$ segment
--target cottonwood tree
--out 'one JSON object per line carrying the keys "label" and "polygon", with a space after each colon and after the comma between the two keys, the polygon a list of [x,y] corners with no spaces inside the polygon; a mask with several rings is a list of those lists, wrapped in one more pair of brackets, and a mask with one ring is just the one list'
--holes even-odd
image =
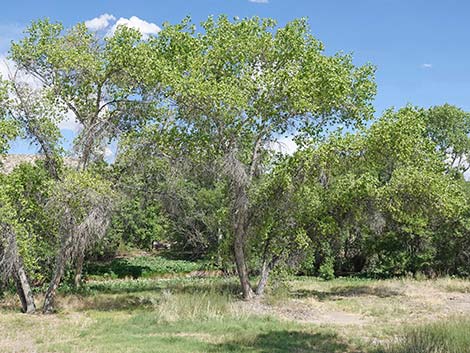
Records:
{"label": "cottonwood tree", "polygon": [[[11,86],[16,97],[13,115],[23,122],[27,133],[36,139],[45,153],[57,147],[58,139],[49,139],[46,144],[42,142],[44,136],[52,136],[46,131],[58,131],[58,126],[68,120],[75,121],[80,128],[74,143],[74,148],[78,170],[82,172],[78,178],[89,179],[86,171],[92,163],[103,159],[105,146],[123,131],[133,126],[153,111],[153,102],[139,84],[140,77],[147,73],[146,46],[139,32],[125,27],[118,29],[112,37],[101,38],[88,30],[83,23],[66,30],[62,24],[40,20],[32,23],[25,32],[25,37],[11,46],[10,57],[19,72],[36,80],[38,87],[35,91],[13,82]],[[44,312],[52,312],[55,293],[68,262],[76,262],[76,281],[79,282],[85,248],[92,242],[91,237],[99,238],[108,223],[110,203],[106,194],[100,194],[86,186],[78,192],[85,205],[78,215],[74,214],[68,198],[62,196],[70,192],[69,177],[57,175],[57,188],[50,204],[64,203],[59,208],[69,213],[63,215],[60,231],[61,242],[56,261],[56,267],[46,297]],[[43,108],[45,102],[50,105],[57,114],[45,124],[48,110]]]}
{"label": "cottonwood tree", "polygon": [[397,111],[388,110],[365,131],[352,134],[332,134],[324,142],[296,152],[293,157],[276,167],[274,172],[282,176],[275,185],[280,190],[278,199],[272,198],[274,204],[289,195],[292,207],[275,212],[283,212],[277,217],[283,220],[294,219],[297,229],[304,231],[313,244],[315,256],[312,260],[314,272],[330,278],[341,271],[354,272],[367,272],[377,276],[403,275],[420,271],[427,273],[453,267],[441,264],[452,262],[461,265],[468,256],[468,243],[465,239],[468,229],[465,219],[468,209],[463,182],[446,173],[446,154],[441,154],[427,134],[426,112],[422,109],[406,107]]}
{"label": "cottonwood tree", "polygon": [[323,44],[311,35],[305,18],[293,21],[278,29],[274,20],[254,18],[230,21],[227,17],[222,16],[217,19],[210,18],[202,24],[199,33],[188,19],[179,25],[167,25],[152,42],[154,62],[159,62],[157,75],[175,113],[175,126],[187,139],[189,148],[197,158],[208,158],[230,182],[231,210],[231,231],[233,235],[233,250],[244,299],[253,298],[254,292],[250,284],[245,252],[247,239],[251,231],[252,207],[250,200],[250,190],[256,182],[269,153],[270,146],[284,134],[297,135],[304,134],[317,135],[331,124],[360,122],[370,117],[372,112],[371,101],[375,93],[373,78],[374,68],[369,65],[355,67],[350,55],[339,54],[328,56],[324,54]]}

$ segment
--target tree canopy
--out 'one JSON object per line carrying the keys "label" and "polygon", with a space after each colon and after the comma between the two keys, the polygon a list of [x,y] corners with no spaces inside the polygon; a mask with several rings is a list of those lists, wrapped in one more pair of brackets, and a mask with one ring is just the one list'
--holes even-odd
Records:
{"label": "tree canopy", "polygon": [[[233,19],[211,16],[197,27],[188,17],[178,24],[165,24],[157,36],[148,37],[122,25],[112,35],[101,37],[81,23],[69,28],[48,20],[37,20],[28,27],[22,39],[12,44],[10,56],[15,68],[0,84],[0,156],[5,155],[11,141],[20,136],[37,145],[40,156],[34,165],[20,165],[9,174],[0,174],[0,275],[6,285],[15,286],[25,312],[35,312],[33,288],[45,288],[44,313],[54,312],[54,297],[62,285],[80,286],[88,260],[101,261],[114,256],[120,248],[159,249],[167,256],[188,259],[201,259],[228,274],[238,274],[244,300],[263,294],[273,273],[314,274],[329,279],[335,276],[356,274],[383,277],[421,273],[431,276],[443,274],[468,275],[470,271],[469,185],[466,180],[470,150],[470,113],[447,104],[426,109],[412,106],[388,110],[374,118],[375,70],[373,64],[356,65],[351,54],[327,55],[321,42],[312,35],[306,19],[297,19],[281,27],[272,19],[257,18]],[[73,121],[79,128],[71,151],[62,148],[61,125]],[[292,154],[280,152],[276,146],[287,138],[297,143]],[[104,159],[109,144],[118,145],[112,162]]]}

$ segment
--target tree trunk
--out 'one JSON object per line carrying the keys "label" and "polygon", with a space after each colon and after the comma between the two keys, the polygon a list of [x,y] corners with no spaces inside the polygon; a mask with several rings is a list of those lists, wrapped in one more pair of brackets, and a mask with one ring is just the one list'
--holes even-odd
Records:
{"label": "tree trunk", "polygon": [[264,259],[260,275],[260,279],[257,286],[256,291],[256,295],[260,296],[264,294],[264,291],[268,281],[269,276],[271,272],[275,267],[281,259],[281,256],[274,256],[268,264],[268,261]]}
{"label": "tree trunk", "polygon": [[256,291],[256,295],[260,296],[263,295],[266,285],[267,284],[270,271],[270,270],[267,263],[263,261],[263,265],[261,270],[260,279],[257,286]]}
{"label": "tree trunk", "polygon": [[239,186],[235,189],[235,201],[233,211],[234,245],[234,250],[236,266],[242,289],[243,299],[248,300],[252,299],[254,296],[253,290],[249,282],[249,278],[245,256],[245,242],[248,225],[248,199],[245,191],[243,187]]}
{"label": "tree trunk", "polygon": [[235,232],[235,236],[234,249],[236,265],[239,278],[242,289],[243,299],[248,300],[253,299],[254,293],[249,282],[249,278],[245,260],[244,247],[244,234]]}
{"label": "tree trunk", "polygon": [[18,295],[19,295],[22,306],[22,311],[25,313],[30,314],[34,313],[36,309],[33,295],[28,279],[22,264],[19,260],[15,266],[14,280],[16,285]]}
{"label": "tree trunk", "polygon": [[46,314],[52,313],[54,310],[55,298],[57,289],[59,285],[63,275],[65,271],[66,263],[66,249],[62,248],[59,253],[56,260],[56,267],[51,281],[45,296],[45,299],[43,309],[43,313]]}
{"label": "tree trunk", "polygon": [[82,275],[84,260],[84,253],[80,253],[76,261],[75,275],[74,280],[74,284],[76,288],[80,287],[81,283]]}
{"label": "tree trunk", "polygon": [[0,257],[5,266],[6,262],[6,269],[2,268],[7,274],[13,277],[22,306],[22,311],[29,314],[35,312],[35,306],[33,294],[24,268],[23,262],[18,250],[16,234],[13,228],[7,224],[0,224]]}

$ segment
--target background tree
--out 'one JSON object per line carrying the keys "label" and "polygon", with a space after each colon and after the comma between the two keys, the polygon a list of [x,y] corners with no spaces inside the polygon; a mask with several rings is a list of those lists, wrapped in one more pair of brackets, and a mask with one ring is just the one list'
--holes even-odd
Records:
{"label": "background tree", "polygon": [[426,133],[435,143],[440,152],[449,157],[448,162],[451,168],[455,168],[458,173],[465,173],[470,167],[469,159],[470,149],[470,113],[466,112],[459,108],[448,104],[433,107],[426,111],[425,115],[426,125]]}
{"label": "background tree", "polygon": [[[126,237],[140,238],[137,233],[147,233],[148,227],[155,228],[153,235],[158,240],[172,244],[172,255],[192,259],[214,256],[220,259],[221,242],[227,240],[227,184],[206,159],[199,159],[196,152],[188,150],[184,143],[179,144],[178,136],[173,133],[171,129],[165,131],[151,123],[142,130],[128,134],[121,144],[120,153],[115,165],[116,183],[128,197],[127,205],[135,209],[126,216],[120,216],[113,224],[120,233],[126,229]],[[149,247],[151,242],[147,240],[144,247]],[[127,218],[132,214],[132,219]],[[148,213],[148,217],[143,214]]]}
{"label": "background tree", "polygon": [[469,249],[464,240],[465,226],[454,227],[449,224],[465,217],[467,211],[465,186],[463,182],[446,173],[446,156],[439,151],[426,132],[425,110],[406,107],[396,112],[389,110],[367,130],[353,134],[338,134],[330,136],[325,142],[297,152],[288,162],[280,165],[291,180],[292,195],[298,195],[295,202],[298,227],[304,230],[313,243],[314,257],[312,273],[330,277],[335,274],[364,272],[371,275],[384,277],[409,273],[424,272],[430,274],[440,267],[436,264],[456,256],[441,251],[447,232],[460,236],[462,249]]}

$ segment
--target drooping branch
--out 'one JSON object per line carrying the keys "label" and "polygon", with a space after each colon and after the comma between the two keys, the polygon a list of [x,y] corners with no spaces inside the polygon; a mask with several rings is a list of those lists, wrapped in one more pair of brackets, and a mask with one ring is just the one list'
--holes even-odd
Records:
{"label": "drooping branch", "polygon": [[[61,238],[61,245],[56,258],[56,263],[53,276],[47,291],[43,308],[43,313],[49,313],[53,312],[56,292],[64,274],[67,264],[74,262],[78,264],[83,263],[83,257],[86,250],[88,248],[97,241],[103,238],[109,225],[112,211],[114,206],[114,201],[111,195],[100,194],[93,190],[89,189],[85,189],[80,192],[81,195],[72,194],[64,189],[60,194],[65,198],[59,197],[50,204],[51,209],[55,209],[59,208],[60,225],[59,230]],[[75,197],[81,197],[81,205],[89,205],[82,218],[74,207],[74,201]],[[80,274],[76,272],[76,278],[80,279]],[[78,266],[80,270],[82,266]]]}

